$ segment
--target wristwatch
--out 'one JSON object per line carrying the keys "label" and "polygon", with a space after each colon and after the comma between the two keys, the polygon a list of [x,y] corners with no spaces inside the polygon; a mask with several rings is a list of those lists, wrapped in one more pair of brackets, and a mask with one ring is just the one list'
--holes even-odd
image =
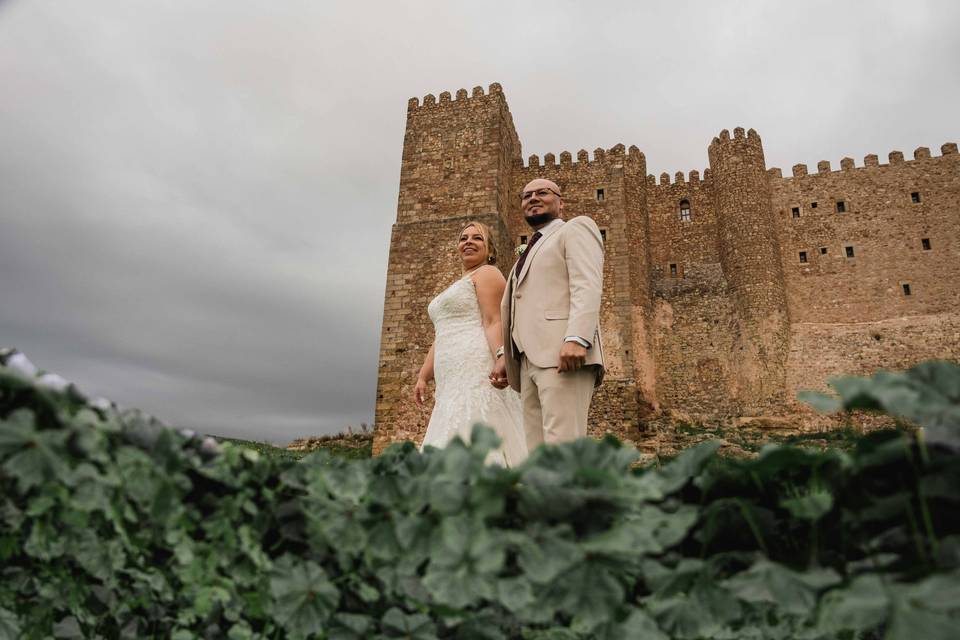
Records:
{"label": "wristwatch", "polygon": [[499,346],[501,347],[498,347],[495,353],[495,357],[498,358],[502,357],[504,354],[504,350],[503,346]]}

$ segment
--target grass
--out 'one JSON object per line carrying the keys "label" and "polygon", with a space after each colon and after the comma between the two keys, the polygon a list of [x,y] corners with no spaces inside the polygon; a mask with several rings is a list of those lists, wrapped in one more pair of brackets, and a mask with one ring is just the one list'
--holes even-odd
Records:
{"label": "grass", "polygon": [[[227,442],[255,450],[262,455],[284,459],[299,460],[309,455],[310,451],[294,451],[265,442],[251,441],[242,439],[213,436],[218,442]],[[363,459],[372,457],[372,440],[366,447],[352,447],[331,445],[327,446],[320,446],[334,455],[349,459]]]}

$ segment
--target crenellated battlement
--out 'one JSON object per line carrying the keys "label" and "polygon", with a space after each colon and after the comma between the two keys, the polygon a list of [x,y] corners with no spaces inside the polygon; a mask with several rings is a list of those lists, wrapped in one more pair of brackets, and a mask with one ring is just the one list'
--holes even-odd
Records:
{"label": "crenellated battlement", "polygon": [[696,186],[709,181],[711,174],[710,169],[708,168],[703,170],[701,179],[701,172],[695,169],[688,171],[686,175],[681,171],[676,172],[673,176],[666,172],[660,174],[658,183],[657,177],[651,174],[647,176],[646,181],[648,186],[653,187],[666,186],[687,185]]}
{"label": "crenellated battlement", "polygon": [[751,128],[745,131],[743,127],[736,127],[733,131],[733,136],[731,137],[729,130],[723,129],[718,136],[713,139],[710,146],[722,147],[730,144],[745,143],[758,145],[762,144],[760,137],[755,130]]}
{"label": "crenellated battlement", "polygon": [[910,165],[918,161],[935,160],[946,156],[957,155],[959,146],[954,142],[947,142],[940,146],[941,155],[937,156],[932,155],[929,147],[922,146],[915,149],[913,153],[913,160],[905,160],[903,152],[896,150],[887,153],[888,164],[880,164],[877,154],[869,154],[864,156],[862,166],[857,167],[854,159],[850,157],[845,157],[840,160],[840,168],[836,170],[832,169],[830,161],[822,160],[817,163],[817,169],[815,173],[810,173],[806,164],[798,163],[792,167],[792,176],[784,177],[781,169],[777,167],[769,168],[768,175],[772,178],[787,180],[814,175],[815,176],[858,170],[865,170],[883,167],[893,167],[903,165]]}
{"label": "crenellated battlement", "polygon": [[593,151],[593,157],[591,161],[589,152],[584,149],[578,150],[575,162],[570,151],[562,151],[559,155],[559,164],[555,153],[548,153],[543,156],[542,164],[540,156],[536,154],[530,155],[525,163],[519,163],[517,168],[528,169],[565,167],[577,168],[594,165],[608,166],[613,165],[621,165],[625,162],[632,163],[646,162],[644,154],[633,144],[627,150],[623,144],[618,143],[609,149],[597,148]]}
{"label": "crenellated battlement", "polygon": [[422,103],[418,97],[411,97],[408,101],[408,112],[423,109],[429,109],[451,105],[463,105],[469,103],[476,98],[489,98],[493,96],[503,97],[502,86],[498,83],[491,83],[485,93],[483,87],[475,86],[470,94],[463,88],[457,90],[454,99],[449,91],[444,91],[439,94],[439,99],[433,94],[428,94],[422,98]]}
{"label": "crenellated battlement", "polygon": [[724,164],[729,158],[732,162],[731,166],[736,165],[742,169],[750,166],[755,170],[765,170],[762,143],[760,137],[753,128],[745,131],[743,127],[735,127],[732,138],[728,129],[723,129],[718,136],[713,139],[708,147],[708,155],[710,166],[716,171],[719,164]]}

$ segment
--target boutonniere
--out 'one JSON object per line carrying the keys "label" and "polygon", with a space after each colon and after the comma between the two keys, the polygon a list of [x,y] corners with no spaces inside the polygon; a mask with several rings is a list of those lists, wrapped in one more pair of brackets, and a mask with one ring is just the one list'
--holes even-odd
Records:
{"label": "boutonniere", "polygon": [[528,244],[522,244],[518,246],[517,246],[515,250],[515,253],[518,257],[522,255],[526,250],[528,246]]}

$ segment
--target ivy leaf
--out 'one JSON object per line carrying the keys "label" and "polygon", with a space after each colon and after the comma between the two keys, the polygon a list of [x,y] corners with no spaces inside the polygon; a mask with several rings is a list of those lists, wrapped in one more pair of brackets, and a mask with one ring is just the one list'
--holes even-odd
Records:
{"label": "ivy leaf", "polygon": [[388,610],[384,615],[381,621],[383,631],[387,632],[389,637],[402,638],[410,640],[436,640],[435,626],[428,616],[421,614],[407,614],[395,607]]}
{"label": "ivy leaf", "polygon": [[700,472],[707,461],[711,459],[722,444],[719,440],[712,440],[702,442],[683,451],[660,470],[652,473],[650,472],[640,477],[649,483],[662,495],[668,495],[677,491],[684,486]]}
{"label": "ivy leaf", "polygon": [[24,546],[24,550],[28,556],[42,560],[50,560],[62,556],[66,546],[66,541],[59,530],[47,520],[34,520],[30,534]]}
{"label": "ivy leaf", "polygon": [[834,496],[829,490],[823,487],[815,487],[804,493],[801,493],[789,498],[785,498],[780,501],[780,506],[788,510],[793,517],[803,520],[817,521],[825,515],[832,509],[834,502]]}
{"label": "ivy leaf", "polygon": [[892,616],[885,640],[954,640],[958,633],[956,617],[921,607],[909,601],[896,600],[893,606]]}
{"label": "ivy leaf", "polygon": [[937,611],[954,611],[960,608],[960,571],[956,570],[950,573],[934,575],[924,579],[903,589],[903,595],[905,599],[921,603],[923,607]]}
{"label": "ivy leaf", "polygon": [[475,423],[472,428],[470,438],[470,444],[474,456],[482,460],[484,460],[489,452],[495,450],[502,442],[500,438],[492,428],[482,423]]}
{"label": "ivy leaf", "polygon": [[21,637],[21,628],[18,622],[16,615],[7,609],[0,607],[0,640],[16,640]]}
{"label": "ivy leaf", "polygon": [[227,635],[228,640],[254,640],[255,636],[253,631],[249,624],[244,621],[241,621],[230,628]]}
{"label": "ivy leaf", "polygon": [[329,640],[364,640],[370,637],[370,632],[373,625],[373,620],[369,617],[364,615],[349,613],[338,613],[333,617],[334,625],[330,630],[328,636]]}
{"label": "ivy leaf", "polygon": [[635,555],[658,554],[680,542],[698,519],[698,509],[691,505],[683,505],[674,512],[669,512],[651,504],[644,504],[636,514],[630,514],[601,533],[590,538],[583,543],[583,549],[589,553],[597,553],[615,555]]}
{"label": "ivy leaf", "polygon": [[[472,613],[461,623],[457,626],[455,640],[508,640],[508,636],[503,631],[503,626],[511,626],[512,621],[486,610],[480,612]],[[516,637],[511,634],[510,638]]]}
{"label": "ivy leaf", "polygon": [[671,638],[711,638],[729,623],[738,619],[742,614],[742,607],[728,592],[711,582],[700,579],[688,593],[681,593],[665,598],[654,596],[646,600],[647,607],[661,628],[667,632]]}
{"label": "ivy leaf", "polygon": [[557,580],[547,587],[542,597],[545,605],[573,616],[581,629],[590,630],[613,618],[617,610],[623,603],[625,596],[624,586],[613,571],[603,562],[585,560],[565,573]]}
{"label": "ivy leaf", "polygon": [[829,591],[821,599],[819,607],[818,625],[821,629],[831,632],[848,630],[865,631],[877,628],[885,622],[888,616],[890,604],[886,589],[882,582],[883,578],[875,574],[866,574],[856,578],[846,587]]}
{"label": "ivy leaf", "polygon": [[572,531],[567,525],[553,528],[537,527],[532,530],[530,537],[520,542],[518,560],[521,567],[532,582],[539,584],[548,584],[569,568],[580,562],[584,555],[584,550],[571,539]]}
{"label": "ivy leaf", "polygon": [[339,599],[339,591],[328,579],[322,568],[312,561],[297,559],[288,555],[277,562],[270,578],[270,588],[273,599],[273,612],[280,624],[289,632],[303,636],[322,633],[330,616],[336,609]]}
{"label": "ivy leaf", "polygon": [[497,582],[497,598],[500,603],[510,611],[515,613],[530,605],[534,600],[534,596],[532,587],[528,579],[524,576],[517,576],[515,577],[502,579]]}
{"label": "ivy leaf", "polygon": [[633,609],[626,619],[615,626],[607,636],[611,640],[671,640],[668,636],[662,632],[656,622],[645,611],[638,609]]}
{"label": "ivy leaf", "polygon": [[[777,605],[782,611],[795,615],[808,615],[817,603],[817,590],[795,572],[779,564],[764,559],[757,562],[748,569],[723,582],[721,585],[742,601],[754,604],[759,603],[768,603]],[[815,576],[816,584],[824,585],[824,576]],[[840,579],[833,573],[833,583]]]}
{"label": "ivy leaf", "polygon": [[326,468],[323,477],[326,488],[335,499],[355,504],[359,504],[368,491],[368,477],[364,463],[348,463],[336,468]]}
{"label": "ivy leaf", "polygon": [[70,640],[84,638],[80,625],[76,617],[72,616],[68,616],[55,624],[53,630],[55,638],[60,638]]}
{"label": "ivy leaf", "polygon": [[69,472],[62,460],[58,451],[63,449],[65,441],[70,435],[68,431],[49,430],[41,431],[36,428],[34,414],[28,409],[18,409],[9,415],[7,419],[0,422],[0,459],[5,458],[1,467],[16,480],[21,493],[27,493],[31,488],[40,484],[46,479],[65,475]]}
{"label": "ivy leaf", "polygon": [[438,544],[432,557],[423,583],[436,601],[457,608],[463,608],[481,599],[492,599],[495,594],[495,578],[505,559],[505,548],[480,521],[466,516],[447,518],[441,525]]}

